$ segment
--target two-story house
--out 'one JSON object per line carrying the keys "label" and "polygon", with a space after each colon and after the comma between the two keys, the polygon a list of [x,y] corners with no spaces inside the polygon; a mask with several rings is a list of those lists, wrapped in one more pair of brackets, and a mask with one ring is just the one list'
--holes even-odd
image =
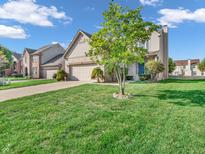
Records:
{"label": "two-story house", "polygon": [[[89,52],[90,46],[88,41],[91,37],[91,34],[88,33],[81,30],[77,32],[77,33],[70,44],[68,48],[67,48],[64,56],[65,60],[65,71],[70,74],[70,79],[72,80],[89,81],[91,80],[91,75],[92,71],[96,66],[97,68],[97,64],[88,57],[87,54]],[[160,74],[158,79],[164,79],[168,78],[168,30],[167,26],[163,26],[159,31],[155,32],[151,35],[150,40],[144,44],[144,47],[148,49],[148,53],[145,59],[145,63],[148,59],[158,60],[163,63],[165,68],[164,72]],[[143,74],[145,69],[144,68],[144,64],[138,64],[136,63],[128,67],[128,75],[133,77],[134,81],[139,79],[139,74]],[[106,69],[101,66],[104,71]],[[105,74],[107,74],[106,71]],[[110,79],[105,79],[108,80]]]}
{"label": "two-story house", "polygon": [[[23,74],[26,76],[31,76],[31,77],[36,79],[41,78],[47,78],[51,79],[52,78],[54,73],[56,73],[58,69],[62,68],[64,66],[64,62],[62,58],[63,54],[64,54],[65,50],[60,44],[50,44],[52,45],[47,45],[40,48],[36,50],[34,49],[25,48],[24,50],[23,57]],[[48,67],[49,64],[54,64],[52,65],[51,65]]]}
{"label": "two-story house", "polygon": [[23,72],[22,67],[22,54],[15,52],[13,52],[12,55],[12,63],[10,67],[10,68],[4,70],[6,76],[15,75],[13,74],[17,75],[21,75],[23,73],[22,70]]}
{"label": "two-story house", "polygon": [[205,74],[198,69],[198,65],[200,62],[200,60],[198,59],[190,59],[188,60],[176,60],[174,61],[176,66],[176,67],[172,74],[174,76],[189,76],[187,77],[196,76],[204,76]]}

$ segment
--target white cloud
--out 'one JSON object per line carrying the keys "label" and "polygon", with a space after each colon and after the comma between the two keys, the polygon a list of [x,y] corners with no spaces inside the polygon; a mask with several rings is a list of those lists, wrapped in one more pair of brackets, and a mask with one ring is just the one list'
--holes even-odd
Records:
{"label": "white cloud", "polygon": [[7,19],[14,20],[21,23],[28,23],[33,25],[44,26],[53,26],[53,24],[50,20],[50,18],[67,21],[67,22],[71,22],[72,20],[72,18],[66,16],[65,12],[59,12],[55,6],[51,6],[49,7],[41,5],[38,5],[35,0],[9,0],[9,1],[0,6],[0,19]]}
{"label": "white cloud", "polygon": [[160,3],[161,0],[139,0],[142,5],[146,5],[155,6],[159,3]]}
{"label": "white cloud", "polygon": [[178,23],[179,24],[182,23],[186,21],[198,22],[205,23],[205,8],[198,9],[194,11],[193,12],[187,9],[181,8],[177,8],[179,9],[163,9],[158,12],[163,16],[158,19],[161,25],[167,25],[172,28],[176,28]]}
{"label": "white cloud", "polygon": [[55,41],[53,41],[52,44],[59,44],[63,47],[66,48],[67,47],[66,43],[62,43]]}
{"label": "white cloud", "polygon": [[95,25],[93,26],[97,29],[102,29],[104,27],[97,25]]}
{"label": "white cloud", "polygon": [[24,29],[20,28],[22,27],[16,26],[12,26],[0,25],[0,37],[6,38],[19,39],[23,39],[27,38],[27,34],[25,33]]}
{"label": "white cloud", "polygon": [[84,9],[87,11],[94,11],[96,9],[94,7],[88,6]]}

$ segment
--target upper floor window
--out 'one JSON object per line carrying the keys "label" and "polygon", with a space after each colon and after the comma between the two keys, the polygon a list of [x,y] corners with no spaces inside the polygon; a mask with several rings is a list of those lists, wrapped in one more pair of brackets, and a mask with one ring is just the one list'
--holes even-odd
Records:
{"label": "upper floor window", "polygon": [[148,49],[148,41],[147,41],[143,43],[141,42],[137,42],[137,47],[142,47],[140,48]]}
{"label": "upper floor window", "polygon": [[32,59],[33,62],[38,62],[38,56],[33,56]]}
{"label": "upper floor window", "polygon": [[25,63],[27,63],[27,56],[25,56]]}

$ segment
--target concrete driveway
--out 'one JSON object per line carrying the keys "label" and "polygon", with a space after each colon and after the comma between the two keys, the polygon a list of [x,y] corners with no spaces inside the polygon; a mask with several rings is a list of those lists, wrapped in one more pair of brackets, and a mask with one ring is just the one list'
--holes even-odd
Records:
{"label": "concrete driveway", "polygon": [[68,88],[78,86],[86,83],[87,82],[75,81],[70,81],[66,82],[59,82],[47,84],[40,85],[34,86],[25,87],[12,89],[4,90],[0,90],[0,102],[6,101],[9,100],[33,95],[47,92],[51,91],[55,91],[56,90]]}

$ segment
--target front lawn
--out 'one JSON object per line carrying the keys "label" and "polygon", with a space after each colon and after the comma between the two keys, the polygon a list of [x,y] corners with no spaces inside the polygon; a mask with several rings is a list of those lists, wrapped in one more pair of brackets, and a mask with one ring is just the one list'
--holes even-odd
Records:
{"label": "front lawn", "polygon": [[53,83],[57,81],[53,80],[26,80],[28,81],[23,81],[15,82],[5,86],[0,86],[0,90],[10,89],[15,88],[25,87],[29,86],[33,86],[43,84]]}
{"label": "front lawn", "polygon": [[7,77],[5,78],[11,81],[17,81],[24,80],[28,80],[28,78],[26,77]]}
{"label": "front lawn", "polygon": [[112,94],[119,88],[115,86],[87,85],[47,93],[10,101],[0,103],[0,153],[118,153],[154,153],[159,154],[174,153],[205,153],[205,80],[195,81],[191,81],[176,82],[169,81],[161,83],[133,83],[128,85],[127,90],[134,95],[132,99],[121,101],[112,98]]}

